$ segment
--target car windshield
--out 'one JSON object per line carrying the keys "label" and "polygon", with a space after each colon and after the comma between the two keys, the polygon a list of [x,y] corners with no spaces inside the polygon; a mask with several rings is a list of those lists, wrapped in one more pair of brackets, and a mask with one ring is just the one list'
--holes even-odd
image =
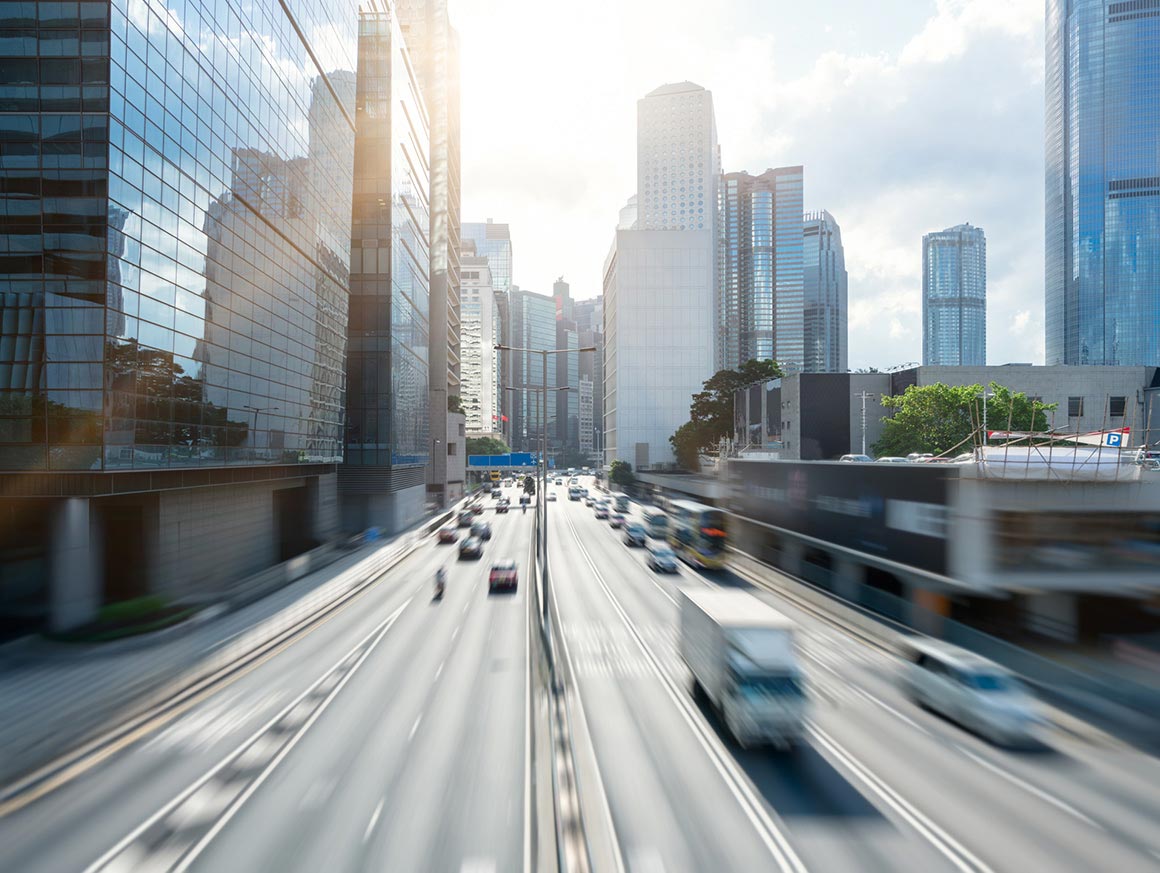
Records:
{"label": "car windshield", "polygon": [[760,696],[790,697],[801,698],[806,691],[798,677],[791,675],[743,675],[736,676],[737,688],[742,694]]}
{"label": "car windshield", "polygon": [[1016,684],[1008,677],[998,673],[966,673],[964,677],[965,684],[976,690],[986,692],[1011,692],[1017,690]]}

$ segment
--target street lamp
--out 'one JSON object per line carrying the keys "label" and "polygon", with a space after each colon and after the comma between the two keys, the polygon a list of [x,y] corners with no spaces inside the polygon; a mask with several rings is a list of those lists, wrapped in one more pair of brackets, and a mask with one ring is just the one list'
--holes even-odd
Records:
{"label": "street lamp", "polygon": [[995,396],[995,392],[991,391],[988,385],[979,396],[983,399],[982,414],[983,444],[985,446],[989,444],[989,438],[987,420],[987,399]]}
{"label": "street lamp", "polygon": [[[542,397],[541,410],[541,459],[540,470],[541,486],[536,504],[539,520],[542,569],[541,576],[544,588],[543,621],[547,622],[549,617],[548,566],[547,509],[546,493],[547,481],[547,417],[546,408],[548,387],[547,382],[547,355],[552,354],[564,354],[597,351],[595,346],[546,350],[514,347],[496,343],[494,348],[498,351],[518,352],[528,354],[540,354],[542,363],[541,393]],[[566,390],[571,386],[566,386],[555,390]]]}

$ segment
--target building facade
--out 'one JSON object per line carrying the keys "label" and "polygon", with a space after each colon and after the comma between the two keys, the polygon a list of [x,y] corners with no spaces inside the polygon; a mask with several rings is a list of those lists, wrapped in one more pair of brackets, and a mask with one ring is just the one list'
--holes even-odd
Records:
{"label": "building facade", "polygon": [[[274,0],[256,0],[250,25],[237,31],[196,3],[174,8],[115,1],[77,4],[25,3],[0,6],[1,53],[0,166],[4,252],[0,259],[0,562],[4,590],[0,631],[83,625],[103,603],[154,593],[173,598],[211,592],[329,538],[339,530],[335,469],[343,454],[343,394],[349,272],[358,4],[345,0],[310,9],[308,21]],[[326,31],[326,42],[311,42],[306,33]],[[285,62],[301,73],[290,79],[281,73]]]}
{"label": "building facade", "polygon": [[497,431],[496,375],[495,370],[497,337],[495,333],[496,317],[495,293],[492,287],[488,259],[475,253],[474,244],[469,240],[464,242],[460,259],[461,277],[461,365],[462,395],[466,432],[470,435],[488,434]]}
{"label": "building facade", "polygon": [[[393,0],[393,7],[407,45],[412,68],[427,106],[430,126],[429,176],[430,180],[430,350],[431,433],[457,432],[458,414],[448,410],[463,393],[461,384],[460,221],[460,157],[459,36],[450,23],[447,0]],[[463,495],[463,476],[453,475],[455,453],[463,454],[464,446],[450,441],[443,450],[433,452],[426,476],[429,495],[434,502],[445,505]]]}
{"label": "building facade", "polygon": [[1160,181],[1160,67],[1160,10],[1150,3],[1091,0],[1048,0],[1046,23],[1046,261],[1045,316],[1047,364],[1155,365],[1160,362]]}
{"label": "building facade", "polygon": [[[510,325],[509,294],[512,288],[512,247],[509,226],[489,219],[485,222],[473,222],[461,224],[461,237],[464,243],[471,242],[477,254],[487,259],[495,297],[496,314],[495,323],[495,335],[499,344],[515,345],[507,334]],[[511,362],[509,353],[495,352],[494,370],[496,382],[496,413],[497,417],[495,430],[502,433],[510,445],[513,438],[510,413],[511,393],[504,389],[512,384],[509,370]]]}
{"label": "building facade", "polygon": [[845,372],[848,368],[848,277],[846,269],[840,227],[831,214],[824,211],[804,215],[803,221],[804,305],[804,372]]}
{"label": "building facade", "polygon": [[[579,429],[577,440],[580,452],[588,458],[588,463],[598,463],[602,457],[603,441],[604,359],[604,336],[603,327],[604,313],[602,296],[586,300],[573,302],[573,310],[580,348],[595,348],[594,352],[580,355],[578,367],[580,384]],[[589,384],[591,410],[586,416],[584,409],[584,381]]]}
{"label": "building facade", "polygon": [[923,236],[923,364],[927,366],[967,366],[980,367],[986,365],[986,243],[984,231],[967,223]]}
{"label": "building facade", "polygon": [[443,456],[447,423],[438,431],[431,431],[429,370],[431,337],[430,314],[429,182],[423,157],[429,153],[427,112],[398,22],[390,13],[365,13],[360,17],[350,292],[350,317],[348,326],[346,456],[339,473],[344,527],[355,531],[374,525],[389,530],[401,529],[422,514],[426,500],[426,469],[433,454]]}
{"label": "building facade", "polygon": [[804,357],[803,167],[795,166],[768,170],[757,177],[744,172],[724,174],[720,183],[720,230],[718,259],[718,369],[735,368],[750,360],[776,360],[786,370],[802,369]]}
{"label": "building facade", "polygon": [[514,451],[540,452],[545,429],[550,447],[556,430],[556,392],[552,391],[557,381],[557,355],[539,355],[536,351],[556,349],[555,301],[552,297],[523,290],[514,285],[508,297],[508,345],[529,351],[502,353],[509,381],[506,387],[509,442]]}

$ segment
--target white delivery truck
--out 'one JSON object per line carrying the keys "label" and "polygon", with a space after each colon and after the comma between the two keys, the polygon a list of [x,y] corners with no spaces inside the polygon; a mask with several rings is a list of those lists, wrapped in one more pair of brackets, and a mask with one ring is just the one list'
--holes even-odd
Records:
{"label": "white delivery truck", "polygon": [[743,747],[769,742],[785,748],[796,745],[803,735],[807,704],[803,678],[795,649],[795,623],[764,602],[741,590],[681,590],[679,652],[693,675],[695,691],[701,689],[721,715],[727,728]]}

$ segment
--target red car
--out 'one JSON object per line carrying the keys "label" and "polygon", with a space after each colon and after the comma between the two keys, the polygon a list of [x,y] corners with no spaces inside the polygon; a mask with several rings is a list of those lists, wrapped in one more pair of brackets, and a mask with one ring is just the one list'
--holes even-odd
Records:
{"label": "red car", "polygon": [[509,559],[496,562],[492,565],[489,576],[489,593],[500,589],[512,591],[516,591],[518,584],[518,575],[515,561]]}
{"label": "red car", "polygon": [[438,544],[454,544],[458,539],[458,533],[455,527],[443,527],[438,532]]}

